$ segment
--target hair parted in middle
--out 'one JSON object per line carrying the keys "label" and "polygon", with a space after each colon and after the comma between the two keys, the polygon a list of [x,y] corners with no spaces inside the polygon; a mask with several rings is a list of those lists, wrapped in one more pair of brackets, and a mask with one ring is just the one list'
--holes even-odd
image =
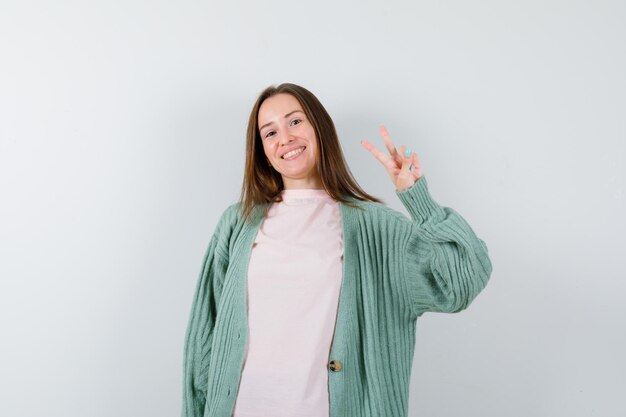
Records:
{"label": "hair parted in middle", "polygon": [[345,160],[334,124],[329,114],[314,94],[303,87],[290,83],[284,83],[277,86],[270,86],[261,92],[254,105],[250,115],[247,129],[245,166],[242,189],[239,201],[245,218],[247,219],[254,207],[280,201],[280,194],[284,187],[281,174],[271,167],[265,155],[262,140],[258,126],[258,113],[263,102],[269,98],[278,94],[288,94],[297,99],[314,130],[319,151],[316,160],[316,166],[324,189],[334,200],[351,205],[350,197],[358,200],[383,203],[382,200],[367,193],[359,186],[349,169]]}

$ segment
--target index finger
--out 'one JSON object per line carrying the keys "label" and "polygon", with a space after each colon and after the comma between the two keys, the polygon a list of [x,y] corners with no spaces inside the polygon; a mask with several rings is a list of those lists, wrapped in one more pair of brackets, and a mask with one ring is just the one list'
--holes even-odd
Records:
{"label": "index finger", "polygon": [[386,147],[394,161],[401,163],[402,159],[393,143],[389,134],[385,126],[381,125],[379,130],[384,142]]}
{"label": "index finger", "polygon": [[369,152],[373,154],[375,158],[379,160],[385,167],[387,169],[393,171],[396,167],[392,160],[386,155],[379,150],[372,144],[366,140],[362,140],[361,143]]}

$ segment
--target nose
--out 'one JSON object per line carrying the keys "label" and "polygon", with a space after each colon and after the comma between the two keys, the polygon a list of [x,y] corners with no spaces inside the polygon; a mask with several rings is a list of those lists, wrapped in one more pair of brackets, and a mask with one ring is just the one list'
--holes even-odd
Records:
{"label": "nose", "polygon": [[293,140],[293,135],[286,129],[281,130],[283,131],[279,131],[279,143],[282,145],[287,144]]}

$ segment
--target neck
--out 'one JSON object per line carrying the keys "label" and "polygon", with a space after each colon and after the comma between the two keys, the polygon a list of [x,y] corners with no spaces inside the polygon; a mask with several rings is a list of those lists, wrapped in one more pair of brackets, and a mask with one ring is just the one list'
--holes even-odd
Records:
{"label": "neck", "polygon": [[283,181],[284,189],[324,189],[320,177],[312,177],[300,179],[287,178],[283,177]]}

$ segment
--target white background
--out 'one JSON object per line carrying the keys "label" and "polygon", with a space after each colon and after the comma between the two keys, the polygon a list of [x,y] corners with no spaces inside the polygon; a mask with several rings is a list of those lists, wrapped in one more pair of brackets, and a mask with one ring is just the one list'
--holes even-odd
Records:
{"label": "white background", "polygon": [[626,415],[626,322],[626,167],[626,2],[616,1],[275,1],[240,3],[196,1],[0,1],[0,415],[8,417],[167,416],[180,415],[183,342],[191,301],[203,254],[220,213],[239,196],[243,169],[245,127],[254,99],[265,86],[287,81],[301,84],[315,93],[333,116],[350,166],[361,186],[405,213],[384,170],[358,143],[364,138],[383,146],[376,127],[385,123],[397,144],[407,144],[419,153],[435,200],[460,212],[488,245],[494,268],[490,284],[469,309],[456,315],[427,314],[418,321],[418,342],[411,381],[410,416],[607,417]]}

